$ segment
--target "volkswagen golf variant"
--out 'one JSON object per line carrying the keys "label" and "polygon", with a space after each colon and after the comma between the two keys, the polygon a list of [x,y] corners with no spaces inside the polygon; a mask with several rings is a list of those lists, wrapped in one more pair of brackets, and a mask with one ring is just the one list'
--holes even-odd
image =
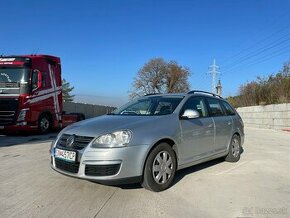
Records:
{"label": "volkswagen golf variant", "polygon": [[196,90],[183,94],[157,94],[149,95],[136,99],[108,114],[78,122],[63,129],[52,144],[50,151],[52,168],[58,172],[73,177],[109,184],[133,183],[138,182],[144,187],[153,191],[161,191],[166,189],[171,185],[175,175],[178,170],[217,158],[224,157],[226,161],[237,162],[240,158],[244,137],[244,128],[242,119],[236,111],[226,100],[219,96],[211,93]]}

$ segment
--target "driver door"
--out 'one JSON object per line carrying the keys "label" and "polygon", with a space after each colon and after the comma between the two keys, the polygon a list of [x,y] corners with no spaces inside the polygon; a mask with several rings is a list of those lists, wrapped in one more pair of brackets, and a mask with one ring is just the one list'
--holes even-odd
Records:
{"label": "driver door", "polygon": [[181,135],[181,159],[184,164],[204,158],[210,156],[213,151],[214,147],[214,123],[212,118],[208,116],[206,105],[204,101],[203,97],[191,97],[184,105],[181,111],[181,116],[186,109],[196,110],[200,115],[198,118],[188,119],[180,119]]}

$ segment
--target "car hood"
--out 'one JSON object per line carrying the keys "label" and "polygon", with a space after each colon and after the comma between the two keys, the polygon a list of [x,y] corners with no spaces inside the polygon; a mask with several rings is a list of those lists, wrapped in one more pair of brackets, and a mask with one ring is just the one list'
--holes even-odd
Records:
{"label": "car hood", "polygon": [[65,128],[62,133],[79,135],[86,136],[96,137],[103,134],[108,133],[115,131],[127,129],[134,131],[134,129],[146,125],[146,123],[153,123],[168,116],[169,115],[157,116],[135,116],[109,115],[105,115],[99,117],[88,119],[74,124]]}

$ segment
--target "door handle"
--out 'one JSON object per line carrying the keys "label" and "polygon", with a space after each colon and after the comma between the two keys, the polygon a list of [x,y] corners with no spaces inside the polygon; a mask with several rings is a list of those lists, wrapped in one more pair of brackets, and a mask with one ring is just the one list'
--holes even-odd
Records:
{"label": "door handle", "polygon": [[208,125],[208,128],[213,128],[213,124],[209,124],[211,125]]}
{"label": "door handle", "polygon": [[227,124],[230,125],[233,123],[229,121]]}

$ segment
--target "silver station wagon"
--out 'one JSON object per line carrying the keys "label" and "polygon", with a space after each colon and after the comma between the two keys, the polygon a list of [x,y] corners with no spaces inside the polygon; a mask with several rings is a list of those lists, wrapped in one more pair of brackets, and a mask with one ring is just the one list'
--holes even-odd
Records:
{"label": "silver station wagon", "polygon": [[51,146],[51,166],[56,171],[69,176],[90,180],[106,184],[115,184],[139,182],[146,188],[153,191],[161,191],[167,189],[173,180],[177,170],[217,158],[224,157],[226,161],[237,162],[240,158],[244,137],[244,127],[241,118],[232,106],[225,100],[219,96],[211,93],[196,90],[183,94],[155,94],[142,97],[132,101],[109,114],[79,122],[67,127],[61,131]]}

